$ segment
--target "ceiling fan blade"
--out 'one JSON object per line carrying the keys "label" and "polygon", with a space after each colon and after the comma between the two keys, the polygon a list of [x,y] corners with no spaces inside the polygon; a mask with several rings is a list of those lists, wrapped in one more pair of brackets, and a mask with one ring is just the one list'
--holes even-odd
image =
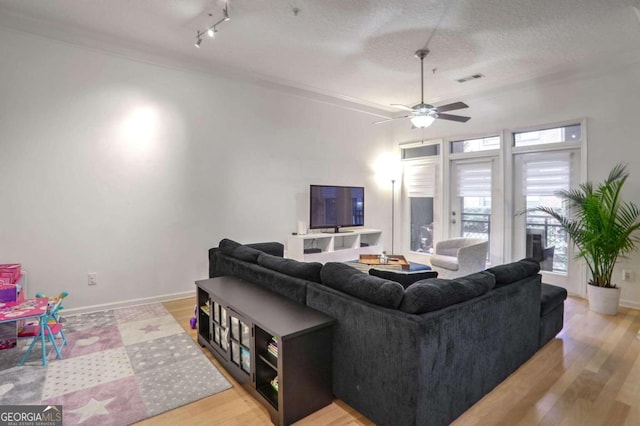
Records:
{"label": "ceiling fan blade", "polygon": [[438,112],[443,112],[461,109],[466,108],[468,108],[468,105],[463,102],[457,102],[453,103],[437,107]]}
{"label": "ceiling fan blade", "polygon": [[378,124],[382,123],[399,119],[403,119],[412,117],[412,115],[408,115],[406,116],[398,117],[382,120],[374,122],[373,124]]}
{"label": "ceiling fan blade", "polygon": [[414,109],[410,107],[402,104],[391,104],[391,106],[396,107],[396,108],[412,112],[413,110]]}
{"label": "ceiling fan blade", "polygon": [[440,114],[436,115],[436,118],[441,118],[439,119],[446,120],[457,121],[461,123],[465,123],[471,119],[471,117],[466,117],[463,115],[443,114]]}
{"label": "ceiling fan blade", "polygon": [[448,114],[444,114],[438,113],[437,116],[438,119],[442,119],[454,121],[459,122],[467,122],[470,118],[471,117]]}

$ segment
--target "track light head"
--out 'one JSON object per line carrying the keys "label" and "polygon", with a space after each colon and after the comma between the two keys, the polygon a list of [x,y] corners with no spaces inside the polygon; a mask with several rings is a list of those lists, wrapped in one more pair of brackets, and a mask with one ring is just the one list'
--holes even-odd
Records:
{"label": "track light head", "polygon": [[200,48],[200,44],[202,43],[202,38],[198,38],[196,42],[195,43],[195,47]]}
{"label": "track light head", "polygon": [[229,21],[230,19],[228,12],[228,6],[227,3],[223,9],[223,13],[224,17],[223,20],[225,21]]}
{"label": "track light head", "polygon": [[215,32],[217,31],[214,26],[211,26],[207,31],[207,35],[211,38],[213,38],[215,36]]}

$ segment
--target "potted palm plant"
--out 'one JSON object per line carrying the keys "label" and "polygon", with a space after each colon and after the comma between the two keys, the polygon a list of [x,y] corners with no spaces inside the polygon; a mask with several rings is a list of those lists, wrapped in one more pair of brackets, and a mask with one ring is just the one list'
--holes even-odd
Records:
{"label": "potted palm plant", "polygon": [[578,188],[559,191],[555,194],[564,201],[569,213],[565,215],[550,207],[541,206],[526,210],[546,213],[558,221],[578,250],[577,257],[585,260],[590,273],[590,279],[587,286],[590,309],[596,312],[613,315],[617,314],[621,291],[612,280],[614,267],[619,257],[623,257],[637,250],[637,245],[640,241],[635,233],[640,227],[640,209],[634,203],[623,201],[621,197],[622,188],[629,175],[626,165],[618,164],[610,172],[607,178],[596,187],[590,182],[581,184]]}

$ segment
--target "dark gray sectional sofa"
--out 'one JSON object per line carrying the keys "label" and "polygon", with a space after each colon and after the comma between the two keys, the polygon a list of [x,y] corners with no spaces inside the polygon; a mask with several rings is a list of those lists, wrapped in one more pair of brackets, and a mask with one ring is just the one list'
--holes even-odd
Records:
{"label": "dark gray sectional sofa", "polygon": [[209,251],[210,277],[230,275],[255,283],[327,314],[336,319],[333,342],[333,389],[336,396],[379,425],[447,425],[513,372],[562,329],[566,290],[541,283],[538,262],[530,259],[499,266],[455,280],[431,278],[409,285],[369,275],[342,263],[304,263],[282,258],[283,246],[279,243],[264,243],[244,245],[225,239],[220,242],[220,246]]}

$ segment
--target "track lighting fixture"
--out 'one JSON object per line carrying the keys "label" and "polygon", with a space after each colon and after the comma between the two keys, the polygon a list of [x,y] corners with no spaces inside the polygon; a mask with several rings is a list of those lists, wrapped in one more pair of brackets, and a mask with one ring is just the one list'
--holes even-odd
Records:
{"label": "track lighting fixture", "polygon": [[214,38],[216,32],[218,32],[217,26],[221,24],[222,22],[226,22],[230,20],[228,9],[228,4],[225,3],[223,10],[223,17],[212,25],[207,29],[202,31],[197,30],[196,41],[195,46],[199,48],[205,34],[210,38]]}

